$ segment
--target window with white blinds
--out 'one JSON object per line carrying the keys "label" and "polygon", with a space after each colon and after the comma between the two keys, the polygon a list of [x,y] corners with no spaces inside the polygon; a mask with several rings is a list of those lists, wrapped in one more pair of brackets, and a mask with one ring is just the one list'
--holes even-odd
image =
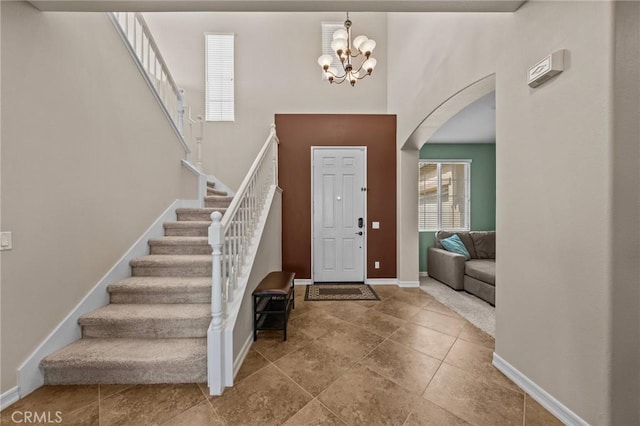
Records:
{"label": "window with white blinds", "polygon": [[205,101],[205,117],[206,121],[234,121],[234,34],[205,34],[206,46],[206,68]]}
{"label": "window with white blinds", "polygon": [[[333,68],[336,70],[341,70],[342,66],[340,60],[331,47],[334,32],[340,29],[344,29],[344,22],[321,22],[322,30],[322,55],[328,55],[332,56],[333,60],[329,68]],[[322,72],[323,79],[326,79],[324,72]]]}
{"label": "window with white blinds", "polygon": [[419,231],[431,231],[444,230],[465,231],[470,230],[470,160],[442,161],[434,160],[421,160],[419,166]]}

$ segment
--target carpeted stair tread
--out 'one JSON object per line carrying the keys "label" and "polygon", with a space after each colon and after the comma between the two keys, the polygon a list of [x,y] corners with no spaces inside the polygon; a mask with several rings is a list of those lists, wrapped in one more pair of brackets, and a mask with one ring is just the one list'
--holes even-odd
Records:
{"label": "carpeted stair tread", "polygon": [[205,207],[228,207],[232,201],[233,197],[229,196],[208,195],[204,197]]}
{"label": "carpeted stair tread", "polygon": [[212,270],[212,255],[149,255],[134,259],[130,261],[132,276],[177,276],[200,277],[211,276]]}
{"label": "carpeted stair tread", "polygon": [[208,245],[208,237],[190,236],[168,236],[157,239],[150,239],[148,242],[150,246],[157,245]]}
{"label": "carpeted stair tread", "polygon": [[207,187],[207,195],[213,195],[226,196],[229,194],[225,191],[219,190],[212,187]]}
{"label": "carpeted stair tread", "polygon": [[164,304],[197,303],[211,303],[211,277],[130,277],[108,286],[107,290],[110,294],[110,302],[120,304]]}
{"label": "carpeted stair tread", "polygon": [[80,317],[78,322],[82,327],[82,334],[84,338],[179,338],[193,338],[206,337],[207,329],[211,319],[211,304],[110,304]]}
{"label": "carpeted stair tread", "polygon": [[208,229],[212,222],[210,221],[187,221],[165,222],[163,225],[166,236],[208,236]]}
{"label": "carpeted stair tread", "polygon": [[215,184],[216,186],[215,182],[213,182],[207,181],[207,187],[214,188],[215,188]]}
{"label": "carpeted stair tread", "polygon": [[102,324],[106,322],[120,322],[136,320],[139,321],[154,320],[177,319],[198,319],[203,318],[210,319],[211,315],[211,304],[179,304],[175,305],[155,304],[109,304],[82,316],[78,320],[79,325],[95,325]]}
{"label": "carpeted stair tread", "polygon": [[211,299],[211,285],[212,281],[211,277],[130,277],[108,286],[107,290],[110,294],[110,303],[117,303],[131,304],[135,303],[165,304],[176,303],[210,303]]}
{"label": "carpeted stair tread", "polygon": [[226,207],[206,207],[202,208],[184,208],[176,209],[176,212],[178,221],[211,221],[211,214],[215,211],[217,211],[224,215],[227,209]]}
{"label": "carpeted stair tread", "polygon": [[169,236],[158,239],[153,239],[148,241],[150,248],[150,254],[155,255],[210,255],[212,250],[207,237],[173,236]]}
{"label": "carpeted stair tread", "polygon": [[129,339],[125,338],[109,339],[94,338],[79,340],[48,356],[41,363],[45,378],[45,383],[50,385],[81,384],[139,384],[162,383],[199,383],[206,382],[206,361],[207,355],[206,338],[168,339]]}
{"label": "carpeted stair tread", "polygon": [[212,262],[212,255],[191,255],[187,256],[177,255],[148,255],[130,260],[130,266],[160,266],[173,265],[177,266],[192,265],[200,265],[210,263]]}

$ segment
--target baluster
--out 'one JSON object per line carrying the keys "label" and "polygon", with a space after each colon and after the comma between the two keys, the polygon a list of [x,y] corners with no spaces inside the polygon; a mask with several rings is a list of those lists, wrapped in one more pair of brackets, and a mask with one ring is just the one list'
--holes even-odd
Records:
{"label": "baluster", "polygon": [[242,198],[242,202],[240,204],[240,211],[239,211],[241,219],[240,225],[242,230],[242,245],[246,248],[246,244],[245,237],[246,239],[248,229],[247,224],[247,220],[249,216],[247,209],[247,199],[246,195]]}
{"label": "baluster", "polygon": [[228,275],[228,239],[226,235],[223,237],[222,252],[222,267],[221,276],[222,276],[224,280],[226,280]]}
{"label": "baluster", "polygon": [[232,257],[232,270],[230,286],[235,288],[236,277],[237,279],[238,259],[238,253],[237,240],[238,240],[236,224],[237,220],[236,218],[232,218],[231,227],[230,227],[232,239],[231,243],[233,256]]}

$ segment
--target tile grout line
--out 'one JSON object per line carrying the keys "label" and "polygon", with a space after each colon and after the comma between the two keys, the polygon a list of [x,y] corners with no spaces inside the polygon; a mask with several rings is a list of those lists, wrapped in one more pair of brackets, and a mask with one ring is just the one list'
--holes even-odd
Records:
{"label": "tile grout line", "polygon": [[227,424],[226,420],[222,417],[213,405],[209,397],[199,385],[198,386],[204,396],[206,401],[211,408],[220,420],[226,426]]}
{"label": "tile grout line", "polygon": [[317,397],[313,398],[323,407],[326,409],[347,426],[350,426],[350,424],[339,415],[332,410],[326,405],[319,400],[318,397]]}
{"label": "tile grout line", "polygon": [[429,381],[423,392],[423,395],[429,387],[434,378],[440,369],[446,358],[457,341],[459,337],[456,337],[456,338],[445,355],[440,362],[440,364]]}
{"label": "tile grout line", "polygon": [[313,394],[302,387],[302,385],[295,381],[295,380],[273,363],[273,366],[287,378],[306,393],[311,396],[311,401],[307,402],[304,407],[297,411],[284,421],[287,421],[300,412],[305,407],[314,400],[318,401],[318,403],[327,409],[332,414],[338,418],[342,422],[347,425],[350,425],[345,420],[319,400],[318,397],[333,384],[336,382],[353,367],[354,364],[349,367],[342,376],[340,376],[335,380],[325,387],[317,396],[313,396]]}
{"label": "tile grout line", "polygon": [[[208,401],[208,399],[204,393],[204,392],[200,386],[196,383],[188,383],[186,384],[182,384],[184,385],[191,384],[197,387],[199,391],[201,396],[204,397],[204,401],[202,400],[195,403],[187,408],[168,418],[161,423],[158,424],[161,426],[166,425],[168,422],[174,419],[190,410],[205,401]],[[178,384],[174,383],[175,384],[163,384],[166,385],[172,385],[170,386],[180,385],[178,382]]]}

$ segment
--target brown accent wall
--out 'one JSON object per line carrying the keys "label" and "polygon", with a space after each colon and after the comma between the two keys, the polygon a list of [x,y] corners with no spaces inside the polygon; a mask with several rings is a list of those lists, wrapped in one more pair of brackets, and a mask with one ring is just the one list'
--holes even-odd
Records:
{"label": "brown accent wall", "polygon": [[[282,253],[283,269],[295,272],[297,278],[308,280],[311,276],[311,146],[367,146],[367,278],[396,278],[396,115],[288,114],[277,114],[275,120],[279,141],[279,184],[283,191],[283,243]],[[373,221],[380,221],[380,229],[370,229]],[[374,261],[380,261],[380,269],[374,269]]]}

